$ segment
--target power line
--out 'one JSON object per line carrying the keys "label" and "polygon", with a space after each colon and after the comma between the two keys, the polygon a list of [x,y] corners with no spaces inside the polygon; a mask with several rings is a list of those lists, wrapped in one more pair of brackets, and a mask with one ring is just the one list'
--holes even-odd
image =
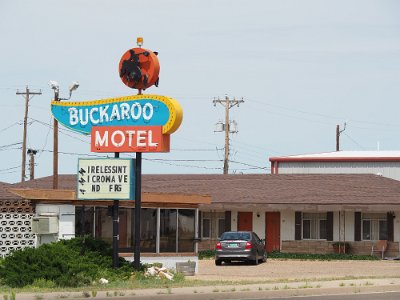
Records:
{"label": "power line", "polygon": [[155,161],[152,159],[143,158],[143,160],[149,161],[152,162],[164,164],[169,165],[176,167],[180,167],[195,168],[199,169],[214,170],[222,170],[222,168],[220,167],[211,167],[201,166],[191,165],[175,164],[165,161],[161,161],[159,160]]}
{"label": "power line", "polygon": [[18,122],[16,122],[12,124],[5,128],[1,130],[0,131],[1,134],[4,130],[5,131],[10,128],[16,125],[17,125],[21,124]]}
{"label": "power line", "polygon": [[230,162],[238,164],[248,166],[253,168],[251,169],[257,169],[270,170],[270,168],[268,167],[262,167],[249,164],[241,162],[230,160]]}
{"label": "power line", "polygon": [[344,133],[352,142],[358,146],[363,150],[365,150],[365,148],[360,144],[352,138],[346,133]]}
{"label": "power line", "polygon": [[18,145],[23,143],[20,142],[16,142],[18,143],[7,144],[9,145],[4,145],[0,146],[0,149],[8,147]]}

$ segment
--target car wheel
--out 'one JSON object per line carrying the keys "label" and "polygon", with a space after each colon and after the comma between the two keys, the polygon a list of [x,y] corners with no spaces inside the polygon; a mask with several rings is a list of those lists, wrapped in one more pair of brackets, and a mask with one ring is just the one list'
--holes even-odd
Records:
{"label": "car wheel", "polygon": [[263,262],[265,263],[267,261],[267,257],[266,252],[263,256],[262,261]]}
{"label": "car wheel", "polygon": [[259,263],[257,255],[256,254],[255,259],[253,262],[254,265],[258,265]]}
{"label": "car wheel", "polygon": [[215,260],[215,265],[219,266],[223,263],[222,262],[221,260]]}

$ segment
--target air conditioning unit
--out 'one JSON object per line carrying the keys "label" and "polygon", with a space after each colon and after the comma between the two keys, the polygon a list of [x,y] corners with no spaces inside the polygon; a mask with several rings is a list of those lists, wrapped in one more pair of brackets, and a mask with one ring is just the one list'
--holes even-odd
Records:
{"label": "air conditioning unit", "polygon": [[59,225],[58,218],[56,217],[38,216],[40,217],[33,217],[32,220],[32,233],[39,234],[53,234],[58,233],[59,229]]}

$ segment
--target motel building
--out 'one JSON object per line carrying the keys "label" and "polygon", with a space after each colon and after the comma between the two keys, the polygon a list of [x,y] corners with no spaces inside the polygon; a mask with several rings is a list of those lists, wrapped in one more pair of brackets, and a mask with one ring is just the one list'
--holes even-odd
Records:
{"label": "motel building", "polygon": [[[333,253],[335,242],[345,242],[349,253],[369,255],[375,242],[379,240],[387,240],[384,256],[399,257],[400,227],[400,181],[373,174],[255,174],[215,175],[142,175],[141,247],[142,261],[160,261],[163,257],[177,261],[195,258],[198,251],[212,249],[221,233],[228,230],[251,230],[266,239],[267,252],[276,251],[295,253]],[[0,235],[0,254],[4,256],[14,249],[85,235],[112,241],[112,200],[77,200],[76,195],[77,175],[60,175],[58,190],[51,190],[52,176],[15,184],[0,185],[1,191],[0,195],[2,231]],[[119,254],[129,259],[133,259],[134,223],[134,200],[120,200],[119,221]]]}

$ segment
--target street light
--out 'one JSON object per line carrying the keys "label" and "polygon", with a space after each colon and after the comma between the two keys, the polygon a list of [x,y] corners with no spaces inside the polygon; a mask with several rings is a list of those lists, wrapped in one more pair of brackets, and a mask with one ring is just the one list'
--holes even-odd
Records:
{"label": "street light", "polygon": [[[58,122],[54,117],[53,119],[54,123],[53,130],[53,189],[58,189]],[[72,97],[72,92],[75,90],[79,87],[79,83],[76,81],[73,82],[69,88],[69,97],[67,98],[60,98],[59,95],[59,84],[55,81],[51,80],[50,82],[49,80],[49,85],[54,92],[54,101],[68,100]]]}

